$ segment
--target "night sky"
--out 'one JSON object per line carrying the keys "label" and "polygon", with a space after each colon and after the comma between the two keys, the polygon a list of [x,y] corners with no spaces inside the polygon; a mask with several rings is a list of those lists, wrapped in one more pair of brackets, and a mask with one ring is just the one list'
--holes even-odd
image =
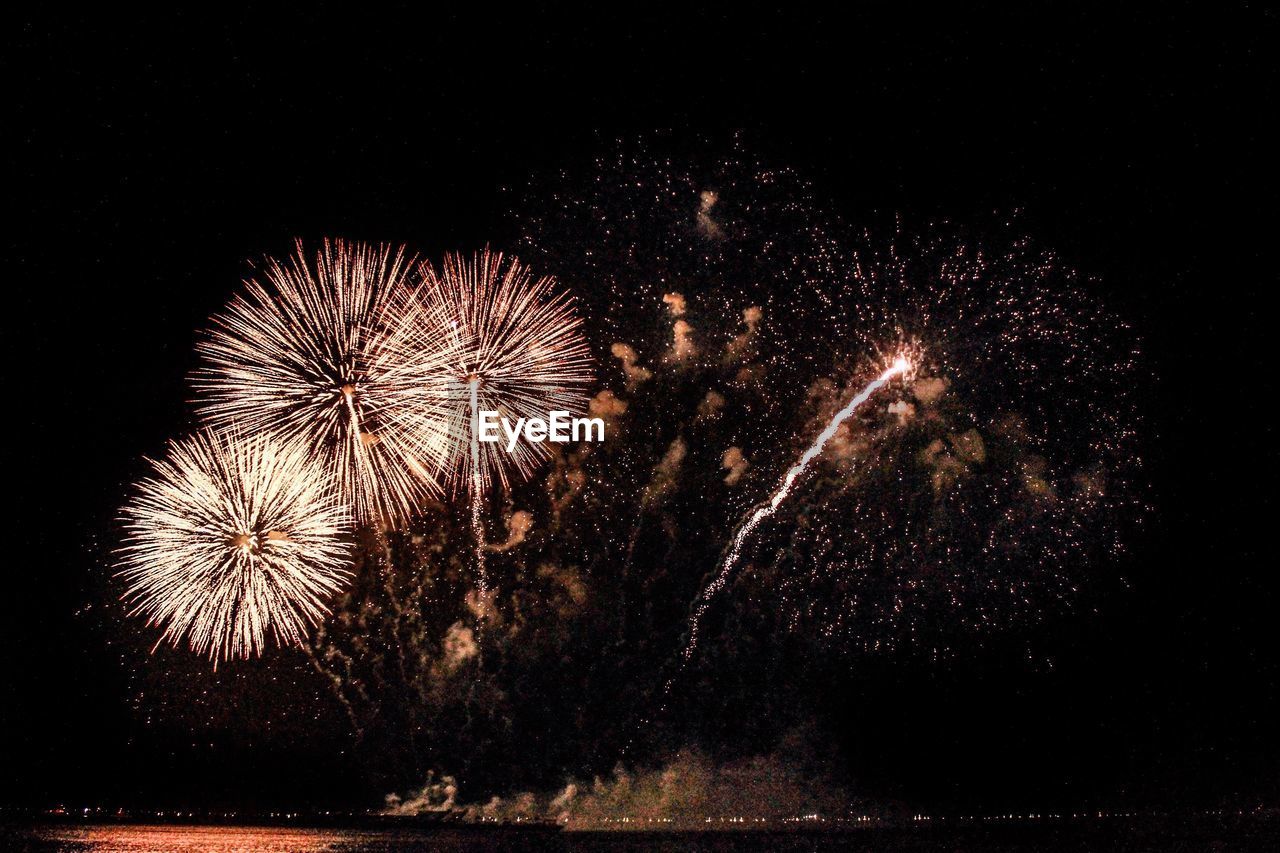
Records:
{"label": "night sky", "polygon": [[[9,21],[0,54],[7,95],[0,124],[9,223],[0,239],[7,307],[2,332],[11,406],[3,428],[8,512],[0,706],[0,800],[17,804],[374,805],[426,768],[388,764],[395,742],[354,745],[341,713],[299,652],[223,669],[164,650],[148,670],[153,633],[115,618],[109,565],[117,511],[150,456],[193,424],[187,384],[197,332],[234,292],[252,260],[331,235],[408,244],[426,255],[526,245],[553,183],[584,187],[597,160],[640,148],[675,171],[738,154],[800,176],[823,211],[855,228],[951,221],[980,236],[1007,218],[1092,281],[1143,344],[1130,400],[1140,412],[1146,514],[1124,557],[1094,574],[1077,605],[939,664],[903,652],[810,665],[775,683],[700,682],[681,694],[691,719],[665,725],[632,760],[650,767],[685,745],[718,757],[786,750],[779,734],[735,719],[731,698],[750,691],[750,714],[783,714],[806,731],[805,755],[856,796],[943,809],[1273,802],[1280,789],[1280,651],[1275,628],[1280,592],[1272,554],[1275,460],[1269,297],[1273,289],[1275,60],[1275,15],[1260,9],[1088,14],[1065,6],[1053,13],[861,13],[845,18],[767,12],[599,14],[456,12],[410,22],[391,15],[359,21],[315,13],[285,17],[53,13]],[[474,799],[500,792],[515,766],[544,762],[512,784],[547,787],[568,775],[609,772],[630,721],[610,718],[605,694],[582,719],[613,719],[613,728],[516,756],[480,747],[468,771]],[[631,651],[648,693],[679,638],[680,612],[657,641]],[[550,668],[544,685],[522,679],[515,691],[573,710],[563,669]],[[574,287],[573,247],[541,244],[536,252]],[[572,653],[594,647],[588,625]]]}

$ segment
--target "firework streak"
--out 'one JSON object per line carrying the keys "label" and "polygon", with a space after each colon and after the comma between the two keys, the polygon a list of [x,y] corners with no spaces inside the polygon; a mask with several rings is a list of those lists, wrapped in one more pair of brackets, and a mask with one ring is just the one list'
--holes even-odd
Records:
{"label": "firework streak", "polygon": [[484,617],[488,603],[488,588],[483,517],[483,501],[480,452],[478,428],[478,402],[479,380],[474,378],[468,383],[470,390],[471,424],[470,453],[472,482],[470,490],[471,506],[470,518],[476,551],[476,568],[480,610],[479,625],[483,625]]}
{"label": "firework streak", "polygon": [[797,463],[786,474],[780,486],[768,503],[755,509],[745,523],[739,528],[715,578],[703,591],[691,615],[689,639],[683,652],[683,660],[687,663],[695,652],[698,641],[701,621],[714,597],[728,582],[746,539],[761,521],[773,515],[790,493],[795,482],[817,456],[843,423],[878,390],[896,376],[906,373],[911,367],[909,360],[900,357],[876,379],[871,382],[834,416]]}

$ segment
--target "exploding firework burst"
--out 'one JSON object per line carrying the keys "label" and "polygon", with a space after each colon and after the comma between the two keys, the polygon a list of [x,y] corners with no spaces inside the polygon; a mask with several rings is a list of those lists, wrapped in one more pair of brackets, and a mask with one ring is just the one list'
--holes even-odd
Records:
{"label": "exploding firework burst", "polygon": [[268,636],[280,644],[301,645],[309,627],[327,613],[326,599],[341,589],[348,578],[349,549],[343,538],[350,531],[350,516],[326,470],[308,458],[306,449],[297,443],[285,447],[260,437],[247,439],[205,431],[170,445],[168,458],[152,462],[154,475],[141,481],[122,513],[127,536],[120,552],[120,575],[127,585],[124,598],[149,624],[163,627],[162,638],[177,646],[184,641],[194,651],[214,659],[245,658],[262,653]]}
{"label": "exploding firework burst", "polygon": [[[450,326],[445,353],[422,370],[423,381],[433,386],[448,385],[447,433],[450,439],[448,480],[455,491],[489,491],[498,482],[507,488],[513,476],[526,477],[549,455],[545,444],[519,441],[510,453],[500,444],[475,442],[476,411],[495,411],[514,422],[517,418],[546,417],[551,410],[581,411],[586,401],[586,389],[593,380],[589,351],[570,296],[556,290],[556,281],[550,276],[536,277],[517,260],[486,250],[469,259],[459,255],[447,255],[440,271],[424,263],[422,302],[441,306]],[[440,329],[432,324],[419,326],[417,340],[420,349],[439,347]]]}
{"label": "exploding firework burst", "polygon": [[[1019,239],[1001,243],[969,238],[953,229],[888,241],[869,236],[861,242],[847,291],[862,307],[854,337],[870,347],[879,342],[915,341],[915,375],[883,405],[840,431],[826,471],[799,500],[801,519],[759,567],[758,589],[769,588],[783,601],[793,623],[869,649],[903,643],[937,649],[959,634],[981,634],[1036,620],[1075,601],[1093,569],[1117,563],[1131,525],[1142,516],[1135,406],[1138,348],[1131,330],[1106,310],[1078,275],[1053,255]],[[839,383],[816,381],[808,389],[818,418],[846,393]]]}
{"label": "exploding firework burst", "polygon": [[270,436],[280,442],[298,442],[328,465],[360,522],[399,522],[411,515],[425,497],[440,493],[439,477],[448,447],[442,432],[447,412],[447,389],[427,381],[435,367],[452,362],[442,305],[412,297],[413,260],[397,249],[327,241],[311,260],[301,248],[287,263],[267,260],[262,281],[250,280],[197,346],[205,364],[194,375],[200,413],[211,426]]}

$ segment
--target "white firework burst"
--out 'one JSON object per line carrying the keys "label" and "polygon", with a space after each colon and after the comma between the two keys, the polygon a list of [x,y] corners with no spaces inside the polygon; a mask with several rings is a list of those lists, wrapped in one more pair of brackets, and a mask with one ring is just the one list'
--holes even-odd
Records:
{"label": "white firework burst", "polygon": [[[589,350],[570,295],[557,289],[552,276],[535,277],[518,260],[485,250],[470,258],[448,254],[439,273],[430,264],[422,264],[423,304],[439,305],[448,324],[450,341],[424,374],[423,384],[435,388],[445,387],[448,450],[446,454],[447,480],[452,489],[487,493],[497,481],[507,488],[513,473],[525,478],[548,456],[546,444],[520,440],[510,453],[499,443],[477,443],[473,421],[479,411],[494,411],[514,422],[517,418],[546,417],[553,409],[579,413],[586,405],[588,387],[593,380]],[[428,349],[439,332],[434,323],[420,325],[415,336],[420,349]]]}
{"label": "white firework burst", "polygon": [[350,513],[328,471],[310,458],[301,444],[281,445],[261,437],[244,438],[204,431],[170,445],[166,459],[151,462],[155,473],[141,482],[122,512],[126,535],[119,553],[119,576],[126,582],[125,601],[150,624],[163,628],[161,639],[178,646],[184,641],[195,652],[216,660],[260,655],[269,635],[279,644],[301,645],[308,629],[328,612],[326,601],[348,581]]}

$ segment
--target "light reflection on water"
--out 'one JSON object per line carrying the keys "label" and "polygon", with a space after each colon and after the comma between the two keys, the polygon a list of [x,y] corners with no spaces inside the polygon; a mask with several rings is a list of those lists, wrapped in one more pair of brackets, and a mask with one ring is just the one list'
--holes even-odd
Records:
{"label": "light reflection on water", "polygon": [[939,849],[981,850],[985,853],[1073,853],[1086,850],[1124,850],[1133,853],[1162,853],[1174,849],[1253,851],[1272,853],[1280,849],[1280,826],[1267,820],[1235,824],[1164,821],[1141,825],[1103,823],[1075,826],[952,827],[946,831],[908,826],[877,831],[824,834],[776,832],[527,832],[503,827],[369,830],[325,828],[147,825],[63,825],[30,827],[0,826],[0,853],[281,853],[497,853],[501,851],[564,851],[568,853],[797,853],[931,853]]}
{"label": "light reflection on water", "polygon": [[493,853],[509,851],[565,851],[571,853],[757,853],[762,850],[783,853],[857,850],[877,853],[933,850],[932,843],[921,848],[898,838],[886,847],[884,839],[749,832],[705,833],[585,832],[544,832],[502,828],[443,828],[427,830],[362,830],[334,828],[150,825],[51,825],[22,828],[0,826],[0,853],[273,853]]}
{"label": "light reflection on water", "polygon": [[485,837],[470,833],[451,832],[411,833],[395,831],[366,831],[343,829],[307,829],[283,827],[187,826],[167,825],[105,825],[101,826],[57,826],[34,829],[22,839],[24,846],[18,849],[51,853],[381,853],[385,851],[431,851],[441,853],[456,851],[487,851],[503,849],[558,849],[557,839],[529,837],[511,846],[512,837]]}

